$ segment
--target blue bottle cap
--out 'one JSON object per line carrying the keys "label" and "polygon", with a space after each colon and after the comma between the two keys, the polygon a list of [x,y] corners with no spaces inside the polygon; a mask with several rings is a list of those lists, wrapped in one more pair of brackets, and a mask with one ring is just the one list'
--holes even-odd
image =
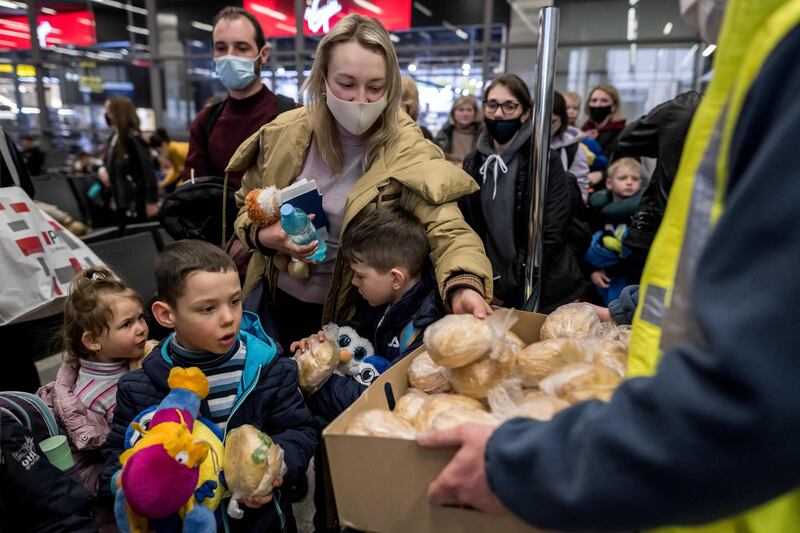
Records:
{"label": "blue bottle cap", "polygon": [[281,206],[280,210],[281,216],[288,217],[293,215],[295,210],[295,209],[292,204],[286,203]]}

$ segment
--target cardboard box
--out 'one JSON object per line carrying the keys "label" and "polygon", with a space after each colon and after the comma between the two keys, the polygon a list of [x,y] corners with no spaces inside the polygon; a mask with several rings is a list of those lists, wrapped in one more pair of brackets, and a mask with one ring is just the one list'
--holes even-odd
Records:
{"label": "cardboard box", "polygon": [[[413,359],[423,350],[419,349],[391,368],[366,390],[359,399],[323,431],[329,461],[335,497],[341,525],[369,532],[458,533],[475,532],[530,533],[538,531],[524,523],[511,514],[495,516],[468,509],[431,506],[427,501],[427,487],[453,457],[456,449],[436,450],[422,448],[414,441],[395,439],[346,435],[345,430],[353,415],[369,409],[389,409],[385,390],[389,384],[396,400],[408,391],[407,371]],[[539,331],[546,315],[515,311],[518,320],[512,330],[527,343],[539,341]]]}

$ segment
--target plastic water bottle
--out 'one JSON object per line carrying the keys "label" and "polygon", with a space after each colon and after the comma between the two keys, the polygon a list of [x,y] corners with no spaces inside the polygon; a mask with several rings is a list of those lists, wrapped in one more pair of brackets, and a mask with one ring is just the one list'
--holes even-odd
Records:
{"label": "plastic water bottle", "polygon": [[292,204],[286,203],[281,206],[281,227],[295,244],[300,245],[308,244],[314,241],[318,241],[316,251],[307,258],[313,260],[319,263],[325,260],[326,254],[326,245],[325,241],[318,238],[314,225],[308,218],[307,214],[302,209],[296,208]]}

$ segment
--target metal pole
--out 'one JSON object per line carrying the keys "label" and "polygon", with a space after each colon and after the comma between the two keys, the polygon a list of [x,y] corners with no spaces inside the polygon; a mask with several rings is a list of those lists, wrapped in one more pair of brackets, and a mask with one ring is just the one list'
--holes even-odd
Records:
{"label": "metal pole", "polygon": [[149,69],[151,105],[155,113],[156,123],[156,127],[163,127],[164,121],[163,87],[162,82],[160,52],[159,34],[157,20],[157,8],[155,0],[145,0],[145,5],[147,12],[147,26],[149,31],[148,40],[150,48],[151,59]]}
{"label": "metal pole", "polygon": [[298,93],[297,101],[302,101],[302,87],[305,80],[304,73],[304,62],[303,58],[304,46],[304,16],[306,5],[304,0],[294,0],[294,4],[296,20],[296,28],[294,48],[294,56],[295,68],[297,73]]}
{"label": "metal pole", "polygon": [[28,19],[30,34],[32,62],[35,70],[35,81],[37,104],[39,110],[38,119],[41,132],[40,146],[46,151],[52,147],[52,134],[49,113],[45,96],[45,89],[43,79],[43,63],[41,57],[40,45],[37,34],[37,14],[39,2],[36,0],[29,0],[28,5]]}
{"label": "metal pole", "polygon": [[489,83],[490,75],[490,53],[489,46],[491,42],[491,34],[493,14],[493,0],[485,0],[484,7],[483,32],[482,49],[482,74],[483,88]]}
{"label": "metal pole", "polygon": [[552,7],[543,7],[539,13],[539,30],[536,71],[534,93],[533,139],[531,151],[531,172],[530,191],[531,203],[528,245],[528,259],[525,266],[525,310],[538,311],[540,302],[543,267],[543,237],[545,194],[547,189],[550,142],[550,127],[552,111],[556,55],[558,42],[559,9]]}

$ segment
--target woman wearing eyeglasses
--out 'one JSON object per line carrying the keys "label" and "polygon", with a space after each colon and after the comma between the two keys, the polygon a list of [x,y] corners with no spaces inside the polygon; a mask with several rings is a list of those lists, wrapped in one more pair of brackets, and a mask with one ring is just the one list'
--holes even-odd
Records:
{"label": "woman wearing eyeglasses", "polygon": [[[509,307],[521,307],[524,303],[524,272],[528,254],[527,246],[531,199],[529,183],[531,178],[530,162],[532,129],[532,104],[530,93],[524,81],[514,74],[507,74],[496,79],[485,88],[483,105],[485,129],[478,139],[476,150],[465,159],[464,168],[481,186],[481,190],[458,202],[466,220],[482,239],[493,269],[495,302]],[[549,179],[545,197],[543,278],[540,305],[541,312],[548,312],[563,304],[576,300],[585,292],[587,285],[581,274],[577,258],[565,242],[566,227],[570,217],[571,195],[580,193],[572,184],[574,178],[565,172],[558,154],[551,150]]]}

